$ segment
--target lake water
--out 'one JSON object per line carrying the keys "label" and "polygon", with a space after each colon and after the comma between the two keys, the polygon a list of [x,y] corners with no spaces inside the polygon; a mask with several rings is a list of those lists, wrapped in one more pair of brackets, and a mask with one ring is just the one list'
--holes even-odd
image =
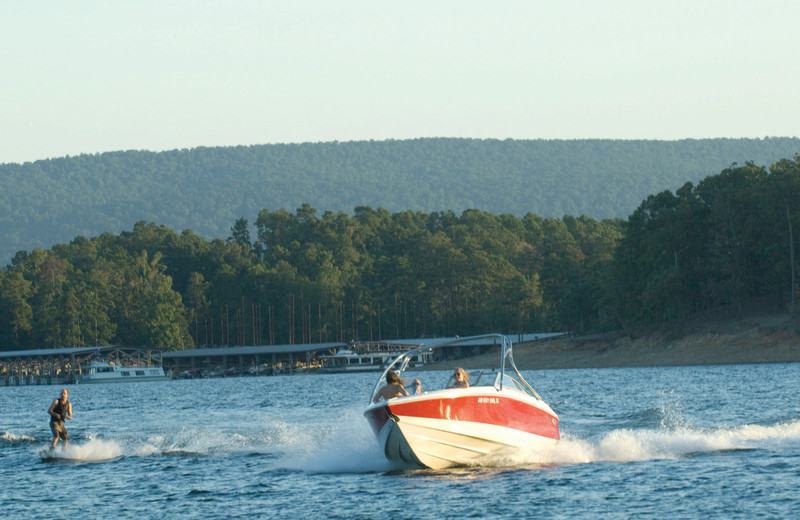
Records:
{"label": "lake water", "polygon": [[[310,375],[69,386],[75,419],[67,423],[72,443],[65,453],[82,461],[43,461],[37,453],[51,440],[46,410],[59,391],[57,386],[0,387],[0,519],[152,518],[429,519],[499,518],[790,518],[800,510],[800,364],[529,371],[523,374],[559,415],[563,439],[555,448],[492,461],[482,466],[442,471],[402,471],[391,468],[382,455],[362,413],[378,374]],[[425,385],[443,385],[448,371],[417,373]]]}

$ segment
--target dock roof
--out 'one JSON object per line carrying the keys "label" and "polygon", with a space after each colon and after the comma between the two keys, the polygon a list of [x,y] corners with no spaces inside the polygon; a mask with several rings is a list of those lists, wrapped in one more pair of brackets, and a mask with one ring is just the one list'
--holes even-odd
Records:
{"label": "dock roof", "polygon": [[[0,358],[51,357],[79,355],[90,353],[100,353],[117,349],[122,350],[129,350],[150,351],[154,353],[160,353],[163,359],[169,359],[195,357],[220,356],[287,354],[292,354],[331,350],[336,350],[347,347],[354,343],[336,342],[325,343],[291,344],[264,346],[245,346],[210,348],[201,348],[164,352],[157,350],[140,347],[100,346],[51,349],[35,349],[0,352]],[[402,345],[414,347],[419,346],[432,345],[457,339],[457,337],[440,337],[432,338],[398,339],[374,341],[361,341],[355,343],[362,345],[379,343],[383,344]],[[506,335],[515,343],[520,343],[565,335],[562,331],[553,333],[538,333],[510,334]],[[474,344],[485,344],[486,340],[474,340]],[[471,342],[463,342],[462,345],[467,345]]]}

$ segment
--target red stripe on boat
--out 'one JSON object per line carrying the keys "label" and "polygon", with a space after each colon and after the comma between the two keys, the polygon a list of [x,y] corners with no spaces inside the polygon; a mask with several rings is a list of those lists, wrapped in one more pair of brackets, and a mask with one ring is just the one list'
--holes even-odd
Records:
{"label": "red stripe on boat", "polygon": [[415,400],[393,400],[382,407],[371,410],[369,420],[377,434],[389,417],[389,413],[399,416],[407,416],[455,421],[467,421],[488,424],[510,428],[553,439],[559,439],[558,421],[554,416],[537,407],[523,401],[502,396],[467,395],[458,397]]}

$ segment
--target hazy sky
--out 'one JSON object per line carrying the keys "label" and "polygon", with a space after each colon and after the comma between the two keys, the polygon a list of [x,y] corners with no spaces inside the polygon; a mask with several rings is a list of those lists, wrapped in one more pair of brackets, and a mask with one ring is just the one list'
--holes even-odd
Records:
{"label": "hazy sky", "polygon": [[268,1],[76,0],[9,0],[0,5],[0,164],[115,150],[146,149],[156,151],[200,146],[445,137],[538,139],[575,138],[658,139],[800,136],[800,3],[794,0],[544,1],[405,0],[400,2],[307,0]]}

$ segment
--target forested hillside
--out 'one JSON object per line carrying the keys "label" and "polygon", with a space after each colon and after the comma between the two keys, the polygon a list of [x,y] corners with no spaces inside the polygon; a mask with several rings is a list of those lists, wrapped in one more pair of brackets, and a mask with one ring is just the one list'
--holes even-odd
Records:
{"label": "forested hillside", "polygon": [[9,267],[0,271],[0,349],[49,348],[103,344],[140,345],[169,350],[200,346],[271,344],[463,335],[480,333],[556,330],[577,332],[623,330],[632,335],[656,328],[679,331],[690,316],[722,308],[739,309],[754,300],[770,300],[777,310],[794,310],[797,305],[799,255],[796,248],[800,219],[800,155],[766,167],[749,164],[728,168],[697,183],[647,196],[626,220],[583,217],[543,218],[528,212],[524,217],[473,210],[462,212],[396,212],[360,206],[348,213],[317,210],[307,203],[292,211],[262,209],[254,224],[255,236],[245,218],[232,222],[226,239],[207,240],[189,231],[178,233],[163,225],[141,222],[119,235],[111,233],[18,253]]}
{"label": "forested hillside", "polygon": [[30,163],[0,165],[0,265],[8,262],[15,252],[69,241],[78,236],[92,237],[105,232],[119,233],[140,221],[156,222],[178,231],[189,229],[207,239],[226,237],[232,221],[244,216],[252,221],[262,209],[293,211],[305,202],[322,211],[349,212],[359,206],[381,207],[390,211],[457,212],[472,208],[497,214],[506,213],[520,217],[530,212],[543,218],[586,215],[598,219],[628,217],[646,196],[715,174],[734,163],[743,164],[747,161],[766,166],[800,152],[800,138],[682,140],[678,141],[559,140],[485,140],[436,138],[398,141],[296,144],[209,148],[162,152],[128,151],[52,159]]}

